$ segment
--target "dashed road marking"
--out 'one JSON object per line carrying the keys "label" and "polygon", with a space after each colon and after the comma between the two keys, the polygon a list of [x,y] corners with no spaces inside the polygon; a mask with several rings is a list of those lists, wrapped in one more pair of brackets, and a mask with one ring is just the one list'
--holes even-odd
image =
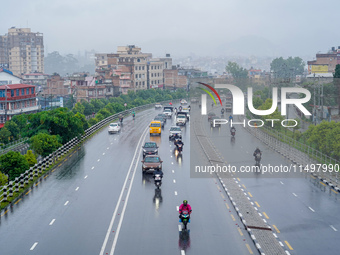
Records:
{"label": "dashed road marking", "polygon": [[263,214],[268,220],[269,218],[265,212],[263,212]]}
{"label": "dashed road marking", "polygon": [[101,159],[96,160],[99,162],[100,160]]}
{"label": "dashed road marking", "polygon": [[258,202],[255,201],[255,205],[256,203],[257,207],[261,207],[260,206],[258,203]]}
{"label": "dashed road marking", "polygon": [[228,210],[230,208],[226,202],[225,204]]}
{"label": "dashed road marking", "polygon": [[332,189],[330,190],[336,194],[338,194],[338,192]]}
{"label": "dashed road marking", "polygon": [[183,226],[179,225],[178,226],[179,231],[182,231],[182,227]]}
{"label": "dashed road marking", "polygon": [[249,245],[250,244],[245,244],[250,254],[254,254],[253,253]]}
{"label": "dashed road marking", "polygon": [[79,187],[78,187],[74,190],[77,191],[79,190]]}
{"label": "dashed road marking", "polygon": [[38,243],[39,242],[35,242],[30,249],[31,251],[34,250]]}
{"label": "dashed road marking", "polygon": [[231,214],[231,216],[234,222],[235,221],[236,221],[235,217]]}
{"label": "dashed road marking", "polygon": [[308,208],[313,212],[315,212],[315,210],[313,208],[309,207]]}
{"label": "dashed road marking", "polygon": [[246,187],[243,183],[242,185],[244,188],[245,190],[246,188]]}
{"label": "dashed road marking", "polygon": [[287,242],[289,241],[284,241],[289,249],[292,250],[293,250],[292,246]]}
{"label": "dashed road marking", "polygon": [[185,255],[185,251],[183,250],[181,250],[181,255]]}
{"label": "dashed road marking", "polygon": [[93,167],[90,169],[94,169],[94,165]]}
{"label": "dashed road marking", "polygon": [[176,191],[174,193],[177,197],[177,191]]}
{"label": "dashed road marking", "polygon": [[291,193],[296,197],[298,196],[294,193]]}
{"label": "dashed road marking", "polygon": [[276,226],[274,224],[273,226],[277,233],[281,233],[280,232]]}
{"label": "dashed road marking", "polygon": [[329,226],[335,231],[339,231],[332,225]]}
{"label": "dashed road marking", "polygon": [[326,184],[322,182],[319,182],[324,186],[326,186]]}
{"label": "dashed road marking", "polygon": [[104,155],[105,155],[105,153],[101,154]]}
{"label": "dashed road marking", "polygon": [[250,197],[253,197],[251,193],[249,191],[248,193]]}
{"label": "dashed road marking", "polygon": [[179,206],[176,206],[176,210],[179,211]]}
{"label": "dashed road marking", "polygon": [[55,219],[51,219],[53,220],[49,223],[49,225],[53,225],[53,224],[55,221]]}
{"label": "dashed road marking", "polygon": [[176,171],[172,170],[172,174],[173,173]]}
{"label": "dashed road marking", "polygon": [[173,183],[176,183],[176,181],[177,180],[173,179]]}
{"label": "dashed road marking", "polygon": [[68,205],[69,201],[66,201],[64,204],[64,206]]}
{"label": "dashed road marking", "polygon": [[281,181],[279,182],[283,185],[285,184]]}
{"label": "dashed road marking", "polygon": [[85,179],[89,176],[87,175],[83,178]]}
{"label": "dashed road marking", "polygon": [[220,193],[222,198],[224,199],[225,198],[223,194],[221,193]]}
{"label": "dashed road marking", "polygon": [[243,236],[243,234],[240,228],[238,226],[238,230],[241,236]]}

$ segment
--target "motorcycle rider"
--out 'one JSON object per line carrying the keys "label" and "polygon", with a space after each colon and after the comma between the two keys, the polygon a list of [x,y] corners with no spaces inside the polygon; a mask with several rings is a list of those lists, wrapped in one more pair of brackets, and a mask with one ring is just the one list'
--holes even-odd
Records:
{"label": "motorcycle rider", "polygon": [[233,120],[233,118],[231,114],[229,117],[229,121]]}
{"label": "motorcycle rider", "polygon": [[221,109],[221,114],[224,115],[224,108]]}
{"label": "motorcycle rider", "polygon": [[134,119],[135,117],[135,111],[132,111],[132,115]]}
{"label": "motorcycle rider", "polygon": [[233,125],[230,130],[231,133],[234,133],[232,132],[236,133],[236,129]]}
{"label": "motorcycle rider", "polygon": [[189,205],[187,200],[183,200],[183,202],[179,207],[179,218],[181,219],[182,212],[184,211],[188,211],[189,215],[188,222],[190,222],[190,217],[192,210],[191,206]]}
{"label": "motorcycle rider", "polygon": [[119,120],[122,124],[123,120],[123,115],[121,113],[119,116]]}
{"label": "motorcycle rider", "polygon": [[178,138],[176,141],[176,138],[174,143],[177,149],[178,149],[178,145],[182,145],[182,150],[184,145],[184,144],[181,139],[182,138]]}
{"label": "motorcycle rider", "polygon": [[258,147],[257,146],[253,154],[253,155],[255,158],[257,154],[261,154],[259,155],[262,156],[262,153]]}
{"label": "motorcycle rider", "polygon": [[163,177],[163,171],[161,169],[157,168],[153,173],[153,177],[155,180],[155,177],[158,173],[161,177],[162,179]]}

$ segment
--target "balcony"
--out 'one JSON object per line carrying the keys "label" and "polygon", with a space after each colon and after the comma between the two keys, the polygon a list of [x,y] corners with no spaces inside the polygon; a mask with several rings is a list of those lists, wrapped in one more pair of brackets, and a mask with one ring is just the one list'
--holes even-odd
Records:
{"label": "balcony", "polygon": [[[27,113],[35,111],[37,111],[41,108],[40,107],[39,105],[36,106],[28,107],[20,109],[7,110],[7,115],[15,115],[23,113]],[[0,115],[4,115],[5,114],[5,110],[0,110]]]}

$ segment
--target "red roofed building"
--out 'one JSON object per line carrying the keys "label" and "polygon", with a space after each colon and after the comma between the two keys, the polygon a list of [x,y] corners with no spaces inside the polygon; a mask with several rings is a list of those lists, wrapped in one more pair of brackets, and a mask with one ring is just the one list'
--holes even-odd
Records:
{"label": "red roofed building", "polygon": [[20,84],[11,84],[5,85],[0,86],[0,128],[2,128],[7,120],[11,120],[12,116],[24,113],[33,113],[38,111],[39,107],[36,101],[36,90],[35,92],[36,87],[34,85]]}

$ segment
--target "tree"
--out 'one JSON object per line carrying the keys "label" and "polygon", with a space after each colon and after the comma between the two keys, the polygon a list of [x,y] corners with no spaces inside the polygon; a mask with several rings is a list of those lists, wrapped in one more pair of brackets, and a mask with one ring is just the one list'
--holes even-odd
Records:
{"label": "tree", "polygon": [[287,79],[295,79],[296,75],[302,75],[304,71],[305,62],[299,57],[295,57],[295,58],[290,57],[286,60],[281,57],[279,58],[275,58],[271,63],[271,69],[274,73],[274,77],[276,78]]}
{"label": "tree", "polygon": [[336,90],[337,100],[338,105],[340,105],[340,64],[337,64],[335,69],[334,76],[333,74],[334,80],[333,78],[334,85],[337,91]]}
{"label": "tree", "polygon": [[26,154],[24,155],[30,167],[34,166],[37,162],[36,156],[33,154],[32,150],[28,150]]}
{"label": "tree", "polygon": [[8,129],[11,134],[11,140],[15,140],[19,138],[20,132],[19,126],[13,121],[9,120],[11,121],[7,121],[4,126],[5,127]]}
{"label": "tree", "polygon": [[60,140],[61,140],[59,136],[57,135],[52,135],[45,133],[40,133],[36,135],[32,137],[31,137],[29,142],[34,152],[44,157],[45,157],[52,153],[61,146]]}
{"label": "tree", "polygon": [[0,186],[3,186],[7,184],[8,182],[8,177],[4,174],[1,172],[0,173]]}
{"label": "tree", "polygon": [[84,114],[85,107],[82,103],[78,102],[77,102],[73,108],[72,111],[74,113],[76,113],[80,112],[78,113]]}
{"label": "tree", "polygon": [[248,80],[248,71],[244,68],[240,67],[236,62],[230,62],[229,60],[228,64],[225,69],[228,73],[232,74],[233,77],[237,85],[244,85],[244,88]]}
{"label": "tree", "polygon": [[1,143],[7,144],[9,141],[11,136],[11,132],[5,127],[3,127],[0,131],[0,139]]}
{"label": "tree", "polygon": [[13,151],[9,151],[9,152],[0,156],[0,166],[1,172],[7,175],[11,181],[18,177],[27,170],[29,169],[29,165],[25,157],[18,152]]}

